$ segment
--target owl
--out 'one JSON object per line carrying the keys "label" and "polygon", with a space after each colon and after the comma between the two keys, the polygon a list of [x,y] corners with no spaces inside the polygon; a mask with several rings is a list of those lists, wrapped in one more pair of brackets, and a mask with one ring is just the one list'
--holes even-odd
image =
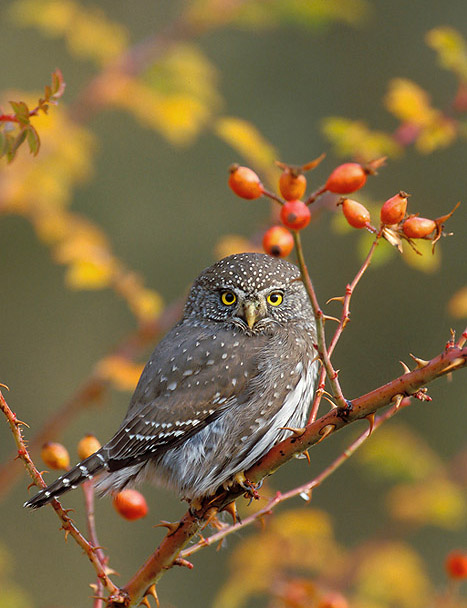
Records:
{"label": "owl", "polygon": [[157,345],[143,371],[122,424],[113,437],[95,453],[78,464],[24,504],[36,509],[98,474],[95,488],[100,494],[113,493],[146,481],[170,488],[181,498],[190,501],[200,501],[238,478],[276,444],[291,434],[291,428],[304,426],[317,375],[315,324],[314,317],[298,268],[290,262],[259,253],[244,253],[226,257],[203,271],[191,287],[182,318]]}

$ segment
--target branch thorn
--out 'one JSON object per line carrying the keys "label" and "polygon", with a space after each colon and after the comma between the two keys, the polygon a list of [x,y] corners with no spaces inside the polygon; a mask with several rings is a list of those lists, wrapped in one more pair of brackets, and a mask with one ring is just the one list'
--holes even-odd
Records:
{"label": "branch thorn", "polygon": [[417,369],[420,369],[428,365],[429,361],[427,361],[417,357],[411,353],[409,353],[411,357],[416,363],[417,365]]}
{"label": "branch thorn", "polygon": [[334,301],[338,301],[342,303],[344,303],[345,297],[343,296],[336,296],[338,297],[333,297],[327,300],[326,304],[330,304],[329,303]]}
{"label": "branch thorn", "polygon": [[409,367],[402,361],[399,361],[399,362],[402,366],[404,370],[404,375],[406,374],[411,373],[411,371]]}
{"label": "branch thorn", "polygon": [[394,396],[391,401],[394,401],[396,410],[399,409],[400,406],[403,399],[404,399],[404,395],[400,394],[398,394]]}
{"label": "branch thorn", "polygon": [[368,420],[369,424],[369,432],[368,436],[370,436],[372,433],[374,428],[375,418],[375,412],[371,413],[364,417]]}
{"label": "branch thorn", "polygon": [[180,523],[176,522],[170,522],[163,520],[158,524],[157,524],[152,527],[165,527],[169,530],[169,534],[173,534],[177,529]]}
{"label": "branch thorn", "polygon": [[338,323],[340,323],[340,320],[333,316],[328,315],[324,314],[323,317],[324,320],[332,320]]}
{"label": "branch thorn", "polygon": [[8,391],[10,391],[9,387],[5,384],[4,383],[0,383],[0,387],[6,389]]}
{"label": "branch thorn", "polygon": [[320,439],[316,442],[316,444],[320,443],[323,440],[335,430],[335,425],[331,424],[329,424],[320,429],[319,434],[321,435]]}
{"label": "branch thorn", "polygon": [[305,427],[299,428],[295,427],[291,427],[285,426],[287,427],[278,427],[282,430],[287,430],[292,432],[294,437],[298,437],[297,438],[302,436],[306,430],[306,428]]}

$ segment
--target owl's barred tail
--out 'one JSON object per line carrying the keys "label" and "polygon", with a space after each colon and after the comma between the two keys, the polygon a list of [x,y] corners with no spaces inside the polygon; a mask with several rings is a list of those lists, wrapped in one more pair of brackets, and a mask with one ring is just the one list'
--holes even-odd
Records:
{"label": "owl's barred tail", "polygon": [[75,488],[86,480],[92,479],[92,477],[106,468],[106,459],[102,449],[98,451],[79,463],[60,477],[47,487],[41,490],[29,500],[25,502],[23,506],[35,509],[39,508],[50,502],[70,490]]}

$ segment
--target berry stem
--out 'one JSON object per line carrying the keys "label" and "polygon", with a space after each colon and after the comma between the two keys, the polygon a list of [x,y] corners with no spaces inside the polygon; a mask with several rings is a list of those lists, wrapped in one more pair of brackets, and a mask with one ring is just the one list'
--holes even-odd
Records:
{"label": "berry stem", "polygon": [[[350,302],[354,291],[360,280],[370,265],[377,246],[382,235],[382,229],[377,234],[364,261],[355,276],[351,283],[347,285],[345,295],[342,301],[343,308],[340,321],[335,331],[327,352],[329,357],[332,355],[345,327],[350,319]],[[316,419],[322,395],[322,392],[316,391],[309,417],[308,423],[312,422]],[[323,386],[326,374],[330,375],[324,367],[320,371],[318,386]]]}
{"label": "berry stem", "polygon": [[305,202],[306,205],[310,205],[316,201],[316,199],[327,191],[327,189],[325,185],[323,185],[320,187],[315,191],[309,195]]}
{"label": "berry stem", "polygon": [[277,202],[282,206],[285,204],[285,201],[280,197],[272,192],[267,190],[263,188],[263,196],[267,197]]}
{"label": "berry stem", "polygon": [[317,336],[317,350],[319,357],[323,364],[324,368],[322,372],[327,375],[333,394],[338,406],[343,407],[347,407],[347,402],[344,396],[338,379],[338,375],[331,362],[330,355],[326,346],[326,341],[324,325],[324,315],[321,309],[310,277],[308,271],[304,256],[300,235],[297,231],[292,231],[294,239],[297,256],[297,260],[304,285],[314,312]]}

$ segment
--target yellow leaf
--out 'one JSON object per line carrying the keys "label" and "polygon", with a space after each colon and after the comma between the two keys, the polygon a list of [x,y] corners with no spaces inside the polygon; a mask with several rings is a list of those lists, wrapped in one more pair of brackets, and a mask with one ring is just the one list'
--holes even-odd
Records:
{"label": "yellow leaf", "polygon": [[135,388],[145,365],[140,364],[136,364],[121,356],[110,356],[100,361],[97,367],[97,373],[104,379],[112,382],[117,390],[133,391]]}
{"label": "yellow leaf", "polygon": [[450,315],[456,318],[467,318],[467,285],[458,290],[451,298],[448,304],[448,308]]}
{"label": "yellow leaf", "polygon": [[458,131],[455,122],[449,118],[438,114],[431,124],[422,129],[415,141],[415,145],[419,152],[425,154],[429,154],[437,149],[446,147],[453,143],[457,137]]}
{"label": "yellow leaf", "polygon": [[407,79],[398,78],[391,80],[388,91],[384,99],[385,106],[388,110],[403,122],[407,122],[421,126],[429,125],[436,118],[437,112],[431,107],[430,96],[417,84]]}
{"label": "yellow leaf", "polygon": [[438,477],[432,477],[417,484],[409,485],[398,485],[391,490],[387,498],[387,503],[390,514],[395,519],[410,525],[435,525],[450,530],[455,530],[464,525],[467,512],[467,506],[464,492],[459,486],[450,480]]}
{"label": "yellow leaf", "polygon": [[379,545],[373,550],[368,550],[361,554],[359,562],[355,564],[356,569],[355,578],[355,595],[365,606],[365,599],[371,607],[373,601],[377,606],[380,602],[382,606],[396,606],[400,608],[426,608],[429,604],[432,588],[423,564],[418,555],[407,545],[401,542],[389,542]]}
{"label": "yellow leaf", "polygon": [[433,254],[432,251],[432,246],[430,241],[416,238],[415,243],[416,248],[420,251],[421,255],[416,253],[408,244],[404,244],[403,249],[403,260],[410,266],[425,273],[432,273],[439,270],[441,263],[441,256],[439,244],[438,243]]}
{"label": "yellow leaf", "polygon": [[96,260],[75,260],[68,267],[65,278],[67,286],[74,289],[101,289],[110,285],[113,274],[113,265],[108,263],[102,263]]}
{"label": "yellow leaf", "polygon": [[276,150],[271,143],[267,141],[253,124],[243,119],[232,117],[223,117],[218,119],[215,125],[215,130],[216,134],[254,166],[271,182],[276,184],[278,171],[274,166],[274,161],[278,156]]}
{"label": "yellow leaf", "polygon": [[461,80],[467,80],[467,44],[460,32],[453,28],[448,26],[440,26],[429,31],[426,36],[426,40],[429,46],[435,50],[438,54],[439,63],[445,68],[456,73]]}
{"label": "yellow leaf", "polygon": [[161,295],[154,291],[146,288],[141,288],[133,293],[129,299],[130,308],[138,319],[143,322],[149,322],[155,320],[160,314],[163,308],[163,301]]}
{"label": "yellow leaf", "polygon": [[388,156],[394,158],[402,155],[402,149],[389,134],[375,130],[370,130],[366,124],[362,121],[357,121],[339,117],[328,117],[322,121],[322,131],[327,138],[333,145],[338,156],[356,158],[362,162],[366,162],[382,156]]}

